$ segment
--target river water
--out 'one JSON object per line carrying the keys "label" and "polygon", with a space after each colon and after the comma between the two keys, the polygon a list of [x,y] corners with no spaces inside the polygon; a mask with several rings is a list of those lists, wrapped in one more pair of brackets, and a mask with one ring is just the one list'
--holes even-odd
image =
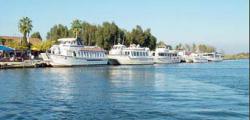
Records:
{"label": "river water", "polygon": [[200,119],[204,120],[208,119],[231,120],[249,119],[249,60],[236,60],[232,61],[227,61],[211,63],[195,64],[178,64],[134,66],[106,66],[61,68],[14,69],[0,70],[0,120],[13,119],[71,119],[79,120],[100,119],[100,120],[107,119],[151,119],[156,120],[167,119],[172,120],[187,119]]}

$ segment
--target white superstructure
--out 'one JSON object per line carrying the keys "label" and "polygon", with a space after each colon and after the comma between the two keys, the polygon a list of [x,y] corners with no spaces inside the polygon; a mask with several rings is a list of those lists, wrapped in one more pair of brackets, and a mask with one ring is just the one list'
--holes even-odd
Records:
{"label": "white superstructure", "polygon": [[118,64],[153,64],[153,59],[151,55],[150,57],[150,52],[149,48],[143,48],[138,45],[133,44],[129,47],[125,47],[127,46],[121,44],[117,44],[116,46],[115,44],[109,52],[108,58],[112,60],[114,60],[118,62]]}
{"label": "white superstructure", "polygon": [[178,51],[178,55],[180,56],[181,61],[185,61],[183,62],[190,63],[194,61],[191,59],[193,59],[191,55],[192,53],[193,52],[188,52],[184,50],[180,51]]}
{"label": "white superstructure", "polygon": [[180,63],[180,58],[177,53],[178,52],[172,51],[170,50],[165,47],[160,47],[156,48],[156,50],[150,54],[152,55],[154,59],[154,63],[160,64],[175,63]]}
{"label": "white superstructure", "polygon": [[203,56],[202,54],[194,53],[192,53],[191,56],[193,62],[196,63],[204,63],[208,62],[208,59],[204,57]]}
{"label": "white superstructure", "polygon": [[59,45],[53,45],[50,49],[50,53],[47,54],[49,58],[52,65],[55,66],[65,66],[84,65],[98,65],[107,64],[107,62],[108,60],[104,50],[98,47],[94,46],[84,46],[81,40],[77,38],[61,38],[63,39],[58,39]]}
{"label": "white superstructure", "polygon": [[207,60],[208,58],[208,61],[218,62],[223,60],[222,54],[215,52],[211,53],[203,53],[203,58],[204,56]]}

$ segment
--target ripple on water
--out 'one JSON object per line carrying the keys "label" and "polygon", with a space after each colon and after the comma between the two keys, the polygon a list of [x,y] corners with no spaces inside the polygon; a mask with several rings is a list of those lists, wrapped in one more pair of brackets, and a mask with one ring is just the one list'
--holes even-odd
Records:
{"label": "ripple on water", "polygon": [[0,79],[0,120],[11,119],[68,119],[72,120],[87,119],[95,119],[99,120],[108,119],[145,119],[160,120],[164,119],[177,120],[203,120],[226,119],[224,120],[248,119],[249,110],[249,87],[248,61],[226,61],[224,62],[201,64],[180,64],[160,65],[138,66],[112,66],[90,67],[62,68],[28,69],[16,69],[0,71],[0,76],[8,79]]}

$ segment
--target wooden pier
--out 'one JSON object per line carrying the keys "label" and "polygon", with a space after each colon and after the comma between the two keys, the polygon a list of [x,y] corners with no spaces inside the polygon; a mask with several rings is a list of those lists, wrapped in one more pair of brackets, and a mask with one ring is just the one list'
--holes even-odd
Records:
{"label": "wooden pier", "polygon": [[26,60],[22,62],[0,62],[0,69],[4,69],[15,68],[36,68],[47,67],[51,67],[50,63],[45,61],[37,60]]}

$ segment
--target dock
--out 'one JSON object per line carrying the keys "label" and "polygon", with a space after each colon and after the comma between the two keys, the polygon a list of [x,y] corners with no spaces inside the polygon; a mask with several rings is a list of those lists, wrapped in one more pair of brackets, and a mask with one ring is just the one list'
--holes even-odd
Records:
{"label": "dock", "polygon": [[40,68],[49,67],[53,67],[49,64],[50,63],[45,61],[39,60],[26,60],[22,62],[0,62],[0,69],[4,69],[17,68]]}

